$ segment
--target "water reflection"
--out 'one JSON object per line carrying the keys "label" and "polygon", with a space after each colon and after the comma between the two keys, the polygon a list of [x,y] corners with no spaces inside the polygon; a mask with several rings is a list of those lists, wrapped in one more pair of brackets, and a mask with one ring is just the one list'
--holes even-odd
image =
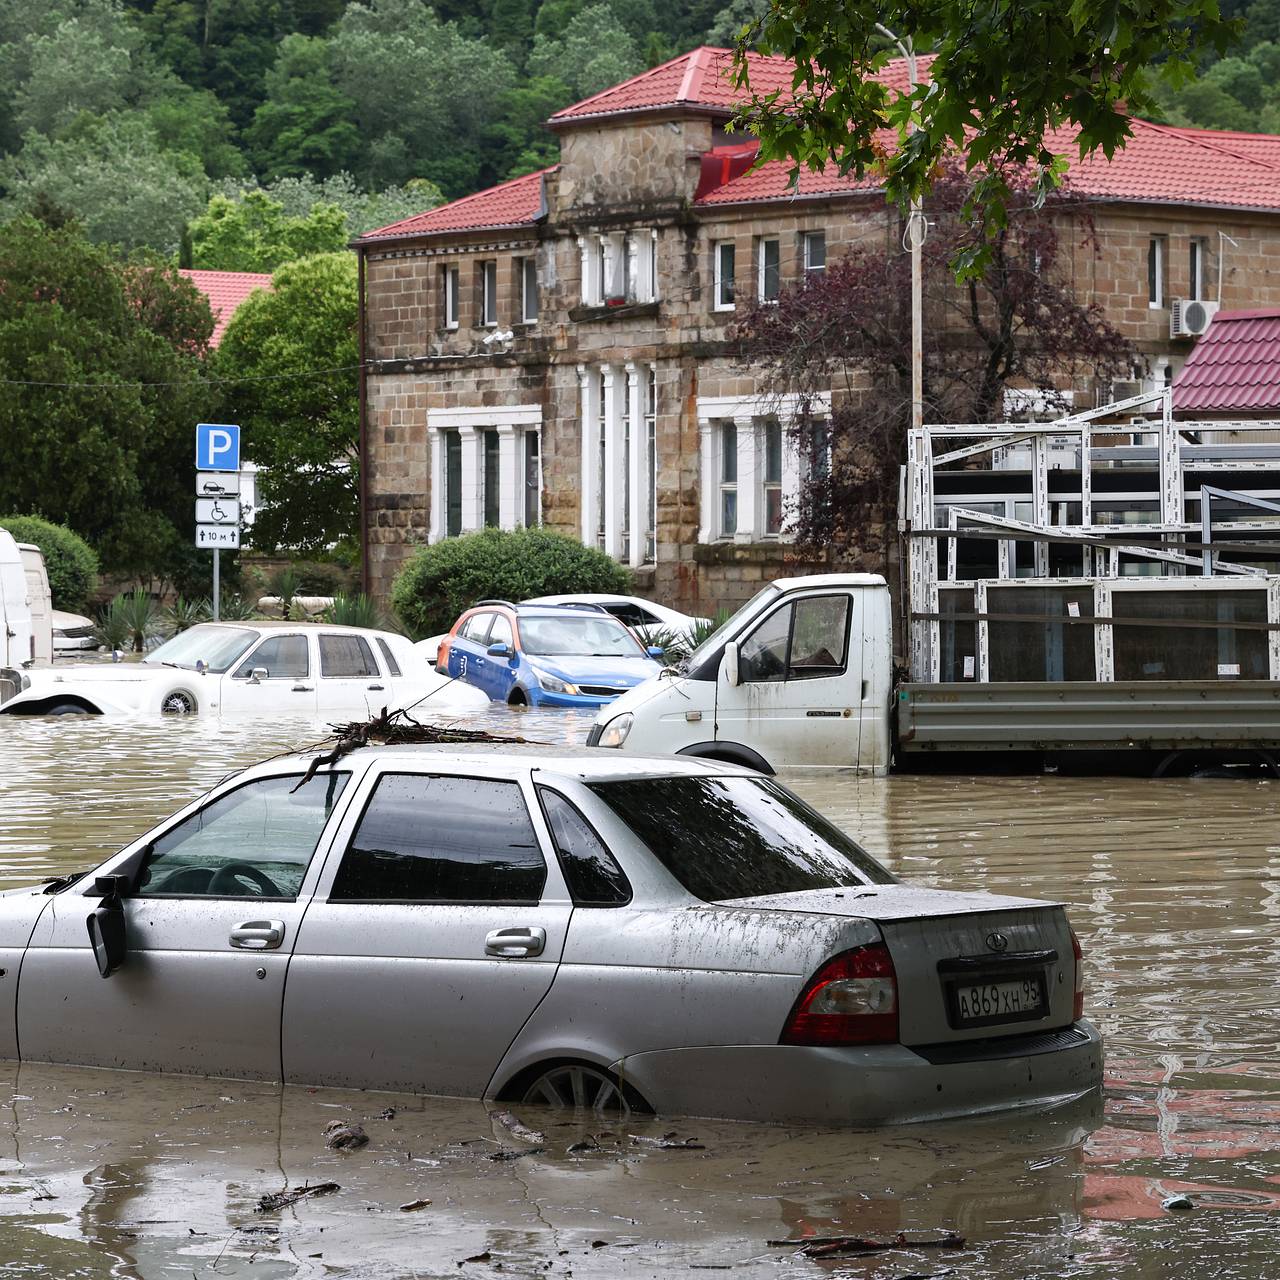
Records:
{"label": "water reflection", "polygon": [[[1087,951],[1090,1007],[1109,1037],[1105,1117],[1086,1111],[857,1135],[697,1122],[705,1152],[643,1152],[570,1157],[564,1151],[582,1127],[547,1120],[548,1153],[503,1164],[483,1159],[505,1136],[476,1104],[28,1066],[0,1066],[0,1251],[13,1273],[52,1276],[468,1274],[484,1264],[454,1265],[485,1251],[510,1274],[663,1275],[694,1266],[733,1266],[734,1274],[887,1277],[908,1275],[1268,1278],[1280,1272],[1275,1210],[1280,1206],[1280,1012],[1274,989],[1280,951],[1280,786],[1266,782],[942,777],[872,780],[833,772],[786,780],[896,870],[914,880],[1064,900]],[[92,864],[235,768],[326,736],[324,722],[116,724],[98,721],[0,722],[0,883],[6,886]],[[765,1243],[804,1235],[934,1233],[948,1228],[967,1235],[969,1248],[943,1257],[920,1250],[818,1263]],[[582,740],[588,717],[496,708],[478,723],[559,746]],[[254,1212],[258,1195],[309,1179],[334,1179],[343,1192],[268,1216]],[[334,1115],[361,1119],[374,1140],[350,1157],[325,1151],[320,1133]],[[1189,1192],[1194,1209],[1176,1214],[1160,1207],[1175,1192]],[[429,1198],[427,1209],[402,1215],[399,1204]]]}

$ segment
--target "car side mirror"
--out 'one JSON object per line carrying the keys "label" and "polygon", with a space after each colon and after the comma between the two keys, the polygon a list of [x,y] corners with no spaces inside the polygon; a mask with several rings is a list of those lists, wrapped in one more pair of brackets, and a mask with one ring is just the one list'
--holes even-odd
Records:
{"label": "car side mirror", "polygon": [[663,656],[665,651],[663,646],[649,645],[646,650],[648,656],[656,660],[660,660]]}
{"label": "car side mirror", "polygon": [[509,658],[512,652],[510,646],[502,641],[489,646],[487,652],[489,656],[497,658]]}
{"label": "car side mirror", "polygon": [[723,653],[723,667],[726,683],[732,687],[738,687],[740,683],[739,660],[739,647],[737,641],[727,641]]}
{"label": "car side mirror", "polygon": [[107,978],[124,963],[126,956],[125,920],[121,894],[130,888],[129,877],[120,875],[96,877],[92,891],[103,895],[98,908],[87,917],[87,930],[94,956],[101,976]]}
{"label": "car side mirror", "polygon": [[261,667],[254,667],[251,672],[249,683],[254,684],[259,684],[270,676],[267,668]]}

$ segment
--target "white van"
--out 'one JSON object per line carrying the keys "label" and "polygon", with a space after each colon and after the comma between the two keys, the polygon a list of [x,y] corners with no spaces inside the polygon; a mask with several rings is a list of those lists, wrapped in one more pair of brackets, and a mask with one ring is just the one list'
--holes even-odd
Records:
{"label": "white van", "polygon": [[6,530],[0,528],[0,667],[17,667],[33,661],[36,656],[36,644],[29,595],[26,566],[18,544]]}
{"label": "white van", "polygon": [[25,575],[33,641],[33,657],[37,663],[51,663],[53,658],[53,612],[50,586],[42,550],[33,544],[17,544]]}

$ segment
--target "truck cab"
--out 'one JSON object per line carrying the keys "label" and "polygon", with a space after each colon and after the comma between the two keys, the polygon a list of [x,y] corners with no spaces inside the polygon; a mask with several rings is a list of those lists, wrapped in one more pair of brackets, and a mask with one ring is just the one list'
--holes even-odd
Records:
{"label": "truck cab", "polygon": [[890,711],[893,687],[891,598],[883,576],[870,574],[829,574],[784,579],[767,585],[677,668],[627,693],[600,711],[588,744],[644,753],[669,752],[723,760],[770,772],[782,767],[843,767],[883,775],[890,764]]}

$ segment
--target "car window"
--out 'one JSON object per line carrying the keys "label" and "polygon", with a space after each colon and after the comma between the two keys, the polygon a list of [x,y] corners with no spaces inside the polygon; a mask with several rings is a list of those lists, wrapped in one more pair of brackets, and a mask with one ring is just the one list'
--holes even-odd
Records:
{"label": "car window", "polygon": [[488,612],[475,615],[464,624],[460,633],[463,637],[478,644],[483,644],[491,623],[495,615]]}
{"label": "car window", "polygon": [[644,651],[625,627],[606,615],[578,616],[522,618],[520,624],[522,648],[526,654],[549,656],[588,655],[618,657],[641,657]]}
{"label": "car window", "polygon": [[269,678],[296,678],[309,676],[309,659],[307,637],[302,635],[272,636],[265,640],[241,664],[234,674],[234,679],[249,679],[255,669],[265,669]]}
{"label": "car window", "polygon": [[181,897],[206,896],[259,898],[295,898],[325,825],[350,776],[347,772],[321,773],[299,786],[302,774],[258,779],[223,795],[155,840],[147,851],[133,893],[145,897]]}
{"label": "car window", "polygon": [[402,672],[390,646],[385,639],[378,637],[377,644],[381,651],[389,673],[392,677],[400,677]]}
{"label": "car window", "polygon": [[194,669],[200,662],[209,672],[225,673],[257,638],[259,633],[244,628],[223,626],[219,624],[200,624],[180,632],[146,656],[143,661],[149,664],[164,665],[169,664]]}
{"label": "car window", "polygon": [[503,615],[495,615],[486,643],[490,646],[501,643],[513,646],[514,642],[511,624],[507,617]]}
{"label": "car window", "polygon": [[380,675],[371,647],[363,636],[354,635],[322,634],[319,638],[322,677],[329,678],[376,676]]}
{"label": "car window", "polygon": [[772,613],[742,642],[739,652],[739,675],[742,682],[765,682],[829,677],[842,674],[846,668],[849,636],[850,600],[848,594],[803,598]]}
{"label": "car window", "polygon": [[557,792],[539,787],[538,793],[552,836],[555,849],[574,904],[580,906],[613,906],[626,904],[632,897],[630,885],[623,871],[589,823],[573,805]]}
{"label": "car window", "polygon": [[594,784],[590,787],[646,845],[658,861],[695,897],[712,902],[738,898],[877,883],[895,883],[895,877],[835,826],[799,798],[769,780],[747,777],[643,778]]}
{"label": "car window", "polygon": [[547,870],[520,787],[513,782],[413,774],[386,774],[380,779],[339,866],[329,901],[372,901],[536,904],[540,899]]}

